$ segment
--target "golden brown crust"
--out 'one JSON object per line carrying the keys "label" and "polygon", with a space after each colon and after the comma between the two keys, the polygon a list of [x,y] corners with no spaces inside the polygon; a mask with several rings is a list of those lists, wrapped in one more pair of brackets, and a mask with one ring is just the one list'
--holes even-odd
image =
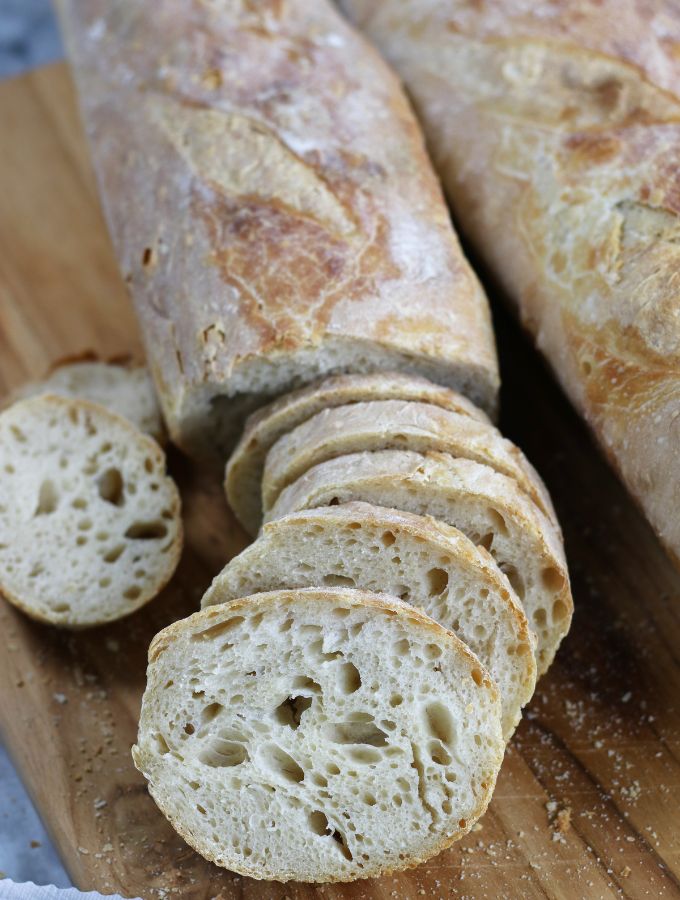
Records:
{"label": "golden brown crust", "polygon": [[[481,684],[494,695],[499,705],[500,699],[496,685],[477,658],[455,634],[434,621],[418,609],[396,598],[353,589],[336,588],[284,590],[258,594],[203,609],[168,626],[155,636],[149,648],[149,665],[153,664],[172,642],[181,638],[186,630],[202,630],[207,623],[224,615],[231,617],[235,611],[271,604],[294,603],[298,597],[321,603],[332,601],[373,608],[409,620],[414,624],[422,626],[439,639],[444,635],[456,644],[457,650],[479,674]],[[422,857],[412,857],[399,866],[387,867],[378,864],[373,868],[362,871],[361,878],[381,876],[414,867],[438,854],[464,836],[487,809],[495,786],[495,780],[487,785],[487,790],[464,828],[459,828],[451,834],[443,836],[440,842],[427,850]],[[178,834],[196,851],[205,855],[208,860],[219,865],[215,857],[198,846],[191,833],[171,814],[162,800],[150,786],[152,797]],[[236,860],[230,860],[229,866],[232,871],[260,880],[264,877],[256,870],[249,869]],[[144,754],[134,745],[132,751],[133,760],[139,771],[144,771]],[[280,881],[300,880],[299,873],[291,872]],[[355,880],[351,878],[331,877],[325,879],[328,883]],[[502,759],[499,753],[496,769],[500,767]]]}
{"label": "golden brown crust", "polygon": [[635,0],[585,0],[579,3],[541,1],[532,5],[494,0],[475,5],[450,0],[435,7],[423,0],[375,5],[362,0],[343,0],[342,5],[358,17],[405,78],[423,121],[436,162],[459,221],[505,286],[540,348],[674,558],[680,553],[680,297],[677,274],[680,268],[680,19],[672,2],[648,4]]}
{"label": "golden brown crust", "polygon": [[224,417],[329,371],[407,368],[462,389],[489,411],[493,409],[498,379],[491,327],[483,292],[460,250],[413,115],[396,79],[372,49],[352,31],[326,0],[219,4],[179,0],[151,6],[131,0],[62,0],[60,7],[111,233],[142,323],[149,359],[173,438],[187,447],[205,439],[215,395],[235,397]]}

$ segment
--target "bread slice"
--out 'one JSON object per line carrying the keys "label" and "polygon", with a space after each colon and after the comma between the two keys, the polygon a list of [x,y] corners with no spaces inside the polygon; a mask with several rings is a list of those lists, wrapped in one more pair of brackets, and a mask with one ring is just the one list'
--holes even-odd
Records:
{"label": "bread slice", "polygon": [[513,480],[480,463],[439,453],[422,454],[388,450],[347,455],[330,460],[313,467],[282,492],[268,518],[274,519],[299,510],[359,500],[435,518],[459,529],[476,544],[487,548],[510,581],[538,638],[536,654],[539,675],[546,671],[570,625],[573,609],[568,571],[560,534]]}
{"label": "bread slice", "polygon": [[411,450],[418,452],[439,451],[481,462],[513,478],[559,529],[557,518],[547,491],[536,471],[519,449],[503,437],[494,426],[429,403],[386,400],[359,403],[323,410],[278,440],[267,454],[262,483],[263,510],[266,516],[282,490],[313,466],[332,458],[356,452],[389,449]]}
{"label": "bread slice", "polygon": [[325,409],[363,401],[395,399],[405,401],[423,401],[489,424],[489,420],[485,413],[461,394],[416,375],[393,372],[334,376],[314,385],[291,392],[256,412],[248,419],[244,432],[228,462],[226,471],[225,488],[229,504],[237,517],[251,535],[255,535],[262,522],[261,482],[266,455],[277,440],[313,416]]}
{"label": "bread slice", "polygon": [[89,360],[83,361],[69,361],[58,366],[42,380],[28,383],[19,388],[11,397],[12,402],[45,393],[86,400],[97,403],[132,422],[136,427],[163,443],[166,435],[161,413],[151,375],[145,366],[133,366]]}
{"label": "bread slice", "polygon": [[359,502],[338,506],[296,512],[265,526],[257,540],[227,565],[204,596],[203,606],[224,602],[248,594],[283,588],[343,585],[397,596],[424,610],[430,617],[458,635],[487,667],[500,691],[503,710],[503,734],[507,740],[520,720],[522,707],[532,696],[536,681],[535,638],[508,582],[486,551],[476,548],[460,531],[422,517]]}
{"label": "bread slice", "polygon": [[498,693],[487,672],[460,640],[418,611],[394,598],[345,589],[313,589],[267,593],[208,608],[166,628],[152,641],[137,744],[132,750],[136,767],[146,776],[153,799],[183,838],[207,859],[250,877],[286,881],[350,881],[412,866],[438,853],[468,831],[487,807],[503,755]]}
{"label": "bread slice", "polygon": [[180,556],[182,537],[179,494],[173,482],[165,473],[165,457],[158,444],[127,421],[96,404],[47,394],[17,402],[0,415],[0,592],[31,617],[49,623],[76,628],[106,623],[130,614],[153,598],[171,577]]}

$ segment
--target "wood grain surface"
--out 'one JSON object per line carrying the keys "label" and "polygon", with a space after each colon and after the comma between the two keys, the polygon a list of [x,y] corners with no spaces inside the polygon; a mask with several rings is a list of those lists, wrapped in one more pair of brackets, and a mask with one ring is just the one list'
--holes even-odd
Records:
{"label": "wood grain surface", "polygon": [[[150,638],[160,627],[196,609],[207,582],[245,541],[225,505],[219,485],[172,453],[169,464],[182,489],[187,526],[187,548],[172,586],[144,611],[117,625],[74,635],[35,625],[0,600],[0,724],[2,735],[77,886],[141,898],[316,900],[411,898],[539,898],[680,897],[680,581],[647,526],[593,446],[587,433],[515,327],[496,309],[504,379],[504,430],[523,447],[548,482],[564,527],[577,607],[573,629],[539,688],[508,751],[491,808],[472,834],[430,863],[399,876],[335,886],[276,885],[242,878],[207,864],[179,839],[156,809],[130,760]],[[93,349],[104,355],[141,352],[134,319],[106,237],[67,71],[59,64],[0,86],[0,391],[3,395],[65,355]]]}

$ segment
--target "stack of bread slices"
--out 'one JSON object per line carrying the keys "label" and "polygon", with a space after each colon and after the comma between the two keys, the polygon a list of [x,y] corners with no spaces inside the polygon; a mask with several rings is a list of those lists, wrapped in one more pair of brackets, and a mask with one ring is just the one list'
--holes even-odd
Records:
{"label": "stack of bread slices", "polygon": [[286,395],[252,415],[227,467],[225,488],[233,511],[256,539],[217,576],[202,600],[202,611],[160,633],[152,647],[135,762],[148,779],[154,799],[188,842],[219,864],[256,877],[313,881],[348,880],[403,868],[433,855],[469,830],[488,805],[507,741],[570,625],[572,601],[560,530],[546,488],[523,454],[500,434],[484,413],[459,394],[412,374],[339,375]]}

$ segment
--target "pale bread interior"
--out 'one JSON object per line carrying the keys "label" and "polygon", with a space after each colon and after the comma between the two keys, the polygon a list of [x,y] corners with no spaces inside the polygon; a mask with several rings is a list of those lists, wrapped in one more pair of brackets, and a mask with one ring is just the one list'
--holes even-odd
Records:
{"label": "pale bread interior", "polygon": [[521,718],[521,708],[532,697],[536,679],[534,656],[535,639],[505,577],[485,552],[477,550],[461,532],[415,515],[359,503],[349,504],[294,513],[267,525],[256,541],[230,562],[215,580],[203,599],[203,607],[261,591],[318,586],[344,586],[394,595],[424,610],[429,616],[458,635],[486,666],[498,687],[502,698],[504,735],[508,739]]}
{"label": "pale bread interior", "polygon": [[210,861],[256,878],[310,881],[352,880],[407,866],[432,855],[468,830],[488,803],[503,754],[498,693],[477,659],[452,635],[400,601],[341,589],[269,593],[208,608],[166,629],[153,641],[134,759],[158,805],[186,840]]}

